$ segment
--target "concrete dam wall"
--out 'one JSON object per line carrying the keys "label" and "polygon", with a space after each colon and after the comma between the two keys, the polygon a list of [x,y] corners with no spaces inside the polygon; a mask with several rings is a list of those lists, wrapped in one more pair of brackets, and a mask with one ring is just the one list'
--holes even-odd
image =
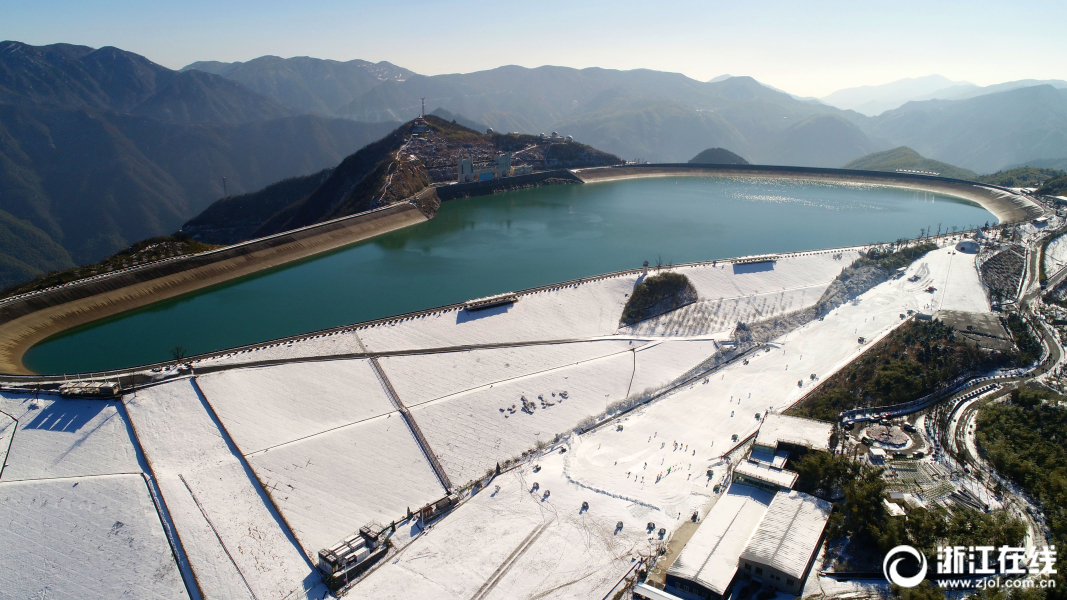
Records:
{"label": "concrete dam wall", "polygon": [[576,170],[574,174],[585,182],[593,182],[637,178],[684,176],[707,176],[766,178],[782,178],[799,180],[856,183],[905,188],[947,194],[977,203],[993,213],[1002,223],[1025,221],[1041,216],[1044,212],[1036,203],[1005,188],[957,179],[902,173],[806,167],[751,165],[698,165],[683,163],[679,164],[659,164],[600,167]]}

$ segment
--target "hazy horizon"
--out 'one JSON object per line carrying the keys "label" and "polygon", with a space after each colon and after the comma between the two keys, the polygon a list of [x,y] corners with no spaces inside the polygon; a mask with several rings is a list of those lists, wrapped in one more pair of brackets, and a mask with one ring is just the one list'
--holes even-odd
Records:
{"label": "hazy horizon", "polygon": [[175,69],[199,60],[246,61],[263,55],[308,56],[325,59],[387,61],[424,75],[480,71],[505,65],[591,67],[627,70],[643,68],[681,73],[703,82],[725,73],[750,76],[795,95],[822,97],[842,88],[883,84],[905,78],[937,74],[983,86],[1017,79],[1067,79],[1067,65],[1059,23],[1067,21],[1067,3],[1035,1],[1012,4],[987,2],[940,6],[914,2],[897,3],[894,7],[863,7],[834,1],[800,5],[776,1],[766,5],[713,7],[686,1],[669,6],[623,1],[608,11],[590,3],[549,1],[534,9],[485,10],[484,4],[463,1],[446,6],[418,0],[401,6],[378,1],[347,3],[331,0],[301,6],[243,0],[222,6],[198,0],[176,5],[153,5],[125,0],[80,3],[69,0],[46,0],[30,4],[7,4],[0,37],[37,45],[63,42],[97,47],[114,45]]}

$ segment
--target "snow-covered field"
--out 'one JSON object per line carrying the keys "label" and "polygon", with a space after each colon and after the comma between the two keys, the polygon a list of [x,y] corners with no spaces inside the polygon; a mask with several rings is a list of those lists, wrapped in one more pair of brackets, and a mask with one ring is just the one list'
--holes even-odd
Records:
{"label": "snow-covered field", "polygon": [[332,360],[328,361],[292,363],[267,367],[235,369],[200,376],[197,380],[200,388],[241,451],[247,454],[382,415],[394,409],[367,360]]}
{"label": "snow-covered field", "polygon": [[[557,434],[567,433],[584,418],[601,414],[612,403],[626,398],[634,367],[634,353],[624,352],[551,371],[480,388],[426,403],[413,408],[412,413],[454,483],[461,484],[481,475],[497,463],[517,456],[540,442],[552,442]],[[525,411],[522,397],[527,402]]]}
{"label": "snow-covered field", "polygon": [[1044,258],[1044,264],[1046,273],[1051,276],[1067,264],[1067,235],[1061,235],[1052,240],[1046,247]]}
{"label": "snow-covered field", "polygon": [[[581,501],[590,502],[589,516],[611,525],[614,520],[624,520],[623,533],[650,520],[673,531],[681,520],[708,506],[714,498],[711,487],[727,473],[722,455],[733,446],[732,435],[742,439],[759,428],[755,413],[788,407],[815,384],[809,376],[828,377],[869,347],[856,341],[862,335],[869,345],[899,325],[906,310],[988,310],[971,255],[957,254],[948,248],[934,251],[910,267],[905,277],[884,283],[853,301],[769,344],[769,351],[758,351],[715,372],[605,426],[563,442],[567,454],[554,451],[503,475],[350,591],[353,598],[482,598],[599,597],[612,588],[610,577],[573,583],[582,573],[605,571],[591,554],[564,554],[574,547],[588,548],[593,541],[613,539],[602,524],[594,531],[559,527],[564,517],[574,521]],[[483,474],[499,458],[564,429],[559,425],[594,411],[597,395],[616,397],[615,384],[627,371],[625,353],[428,401],[412,411],[455,481]],[[670,380],[716,351],[712,340],[676,340],[638,346],[633,384],[647,380],[656,385]],[[559,405],[542,408],[537,395],[553,400],[550,394],[588,380],[590,403],[578,413],[556,421]],[[537,404],[532,414],[500,412],[498,408],[521,407],[520,394]],[[535,552],[548,539],[560,544],[557,552]],[[636,557],[643,548],[638,538],[632,550],[618,555]],[[925,263],[924,275],[917,283],[906,280]],[[535,503],[528,503],[533,480],[540,483]],[[530,555],[543,562],[536,567],[520,568]],[[544,470],[533,475],[531,463],[539,463]],[[568,573],[557,575],[557,565],[567,565]],[[552,491],[548,500],[539,502],[544,490]],[[394,381],[409,377],[396,372]]]}
{"label": "snow-covered field", "polygon": [[60,399],[48,395],[35,400],[33,396],[4,393],[0,398],[0,410],[18,421],[17,429],[10,425],[0,435],[0,453],[9,446],[1,481],[7,481],[88,475],[142,472],[130,432],[124,420],[119,403],[112,401]]}
{"label": "snow-covered field", "polygon": [[0,522],[4,525],[0,539],[0,598],[101,598],[184,599],[189,597],[143,477],[139,474],[8,482],[0,483]]}
{"label": "snow-covered field", "polygon": [[718,352],[719,345],[715,340],[668,340],[645,345],[636,350],[636,367],[630,387],[630,396],[635,396],[647,391],[653,391],[661,389]]}
{"label": "snow-covered field", "polygon": [[181,379],[138,391],[136,395],[123,398],[145,455],[153,470],[200,587],[207,598],[234,598],[281,599],[319,585],[319,578],[249,470],[242,463],[236,448],[227,440],[189,379]]}
{"label": "snow-covered field", "polygon": [[397,411],[249,455],[247,459],[308,555],[315,556],[318,550],[331,546],[352,534],[372,519],[386,523],[403,518],[408,507],[414,510],[446,494],[408,427]]}
{"label": "snow-covered field", "polygon": [[[655,511],[625,500],[599,495],[567,481],[562,472],[562,456],[555,453],[539,458],[540,472],[534,473],[529,463],[496,478],[488,487],[420,536],[402,552],[349,591],[346,598],[374,600],[408,600],[414,598],[441,600],[602,598],[635,564],[635,558],[650,555],[654,543],[644,529],[647,522],[660,522],[661,516]],[[581,511],[582,501],[589,502],[589,510]],[[623,521],[622,530],[616,530],[617,521]],[[531,492],[534,482],[538,482],[538,490]]]}
{"label": "snow-covered field", "polygon": [[[706,470],[721,468],[720,457],[732,444],[733,434],[742,440],[757,429],[760,423],[754,416],[769,409],[782,410],[796,401],[815,384],[809,376],[826,377],[839,370],[867,347],[856,342],[861,335],[871,343],[902,323],[899,315],[909,309],[921,310],[920,302],[963,310],[979,308],[971,298],[985,299],[976,276],[964,276],[967,269],[973,270],[973,256],[937,250],[920,260],[928,264],[930,276],[912,284],[904,278],[886,282],[858,298],[854,302],[831,311],[823,321],[814,321],[769,344],[768,351],[759,351],[749,356],[747,366],[736,360],[708,379],[689,385],[652,404],[632,412],[621,420],[623,432],[607,426],[584,436],[568,460],[568,474],[580,483],[617,493],[657,507],[673,516],[682,517],[694,510],[693,493],[701,493],[707,483]],[[677,467],[657,484],[654,478],[673,465]],[[932,283],[939,289],[933,295],[921,291]],[[686,451],[675,450],[674,441],[689,446]]]}
{"label": "snow-covered field", "polygon": [[608,340],[468,350],[456,352],[381,357],[379,361],[397,393],[406,406],[411,407],[425,402],[471,389],[602,357],[611,354],[632,350],[636,344],[628,340]]}

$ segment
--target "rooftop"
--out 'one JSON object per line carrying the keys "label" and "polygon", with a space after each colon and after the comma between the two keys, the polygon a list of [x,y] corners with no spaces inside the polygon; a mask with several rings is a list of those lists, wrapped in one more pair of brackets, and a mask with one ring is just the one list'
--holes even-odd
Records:
{"label": "rooftop", "polygon": [[670,575],[693,581],[719,594],[723,594],[733,578],[738,566],[738,558],[769,507],[775,495],[750,486],[733,484],[725,495],[718,500],[668,571]]}
{"label": "rooftop", "polygon": [[785,488],[792,488],[798,476],[796,472],[774,467],[768,464],[750,460],[743,460],[737,466],[734,471],[735,475],[741,475],[749,477],[773,484]]}
{"label": "rooftop", "polygon": [[806,447],[814,450],[825,451],[829,450],[829,440],[833,430],[833,424],[812,419],[782,415],[778,413],[768,413],[764,419],[755,441],[755,446],[775,447],[781,442]]}
{"label": "rooftop", "polygon": [[762,521],[739,558],[766,565],[799,580],[804,574],[811,558],[817,549],[831,510],[831,503],[800,492],[790,491],[776,494]]}

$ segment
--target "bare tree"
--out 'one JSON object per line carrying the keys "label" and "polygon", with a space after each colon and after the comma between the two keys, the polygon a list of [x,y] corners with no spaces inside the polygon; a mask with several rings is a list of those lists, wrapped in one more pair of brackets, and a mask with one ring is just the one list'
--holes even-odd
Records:
{"label": "bare tree", "polygon": [[179,361],[183,359],[187,354],[187,350],[183,347],[179,345],[175,345],[174,347],[170,349],[170,353],[175,361]]}

